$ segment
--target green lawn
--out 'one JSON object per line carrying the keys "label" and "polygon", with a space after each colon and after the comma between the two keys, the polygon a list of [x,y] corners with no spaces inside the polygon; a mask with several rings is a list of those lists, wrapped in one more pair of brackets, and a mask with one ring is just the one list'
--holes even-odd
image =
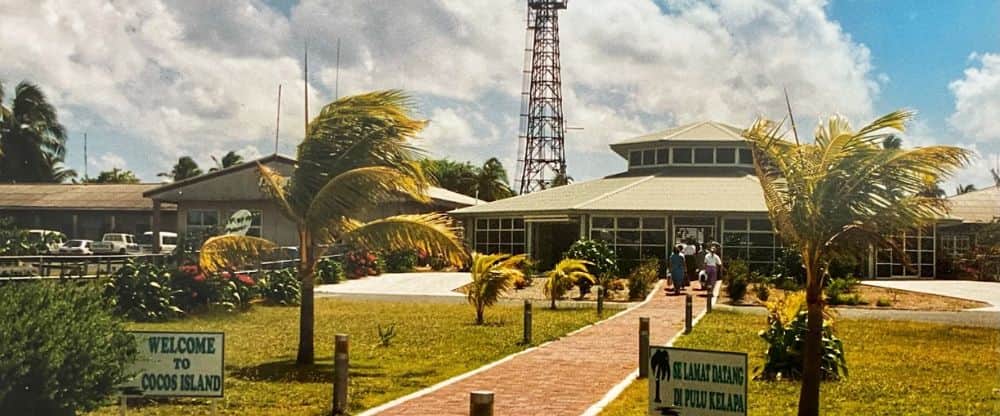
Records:
{"label": "green lawn", "polygon": [[[487,326],[474,326],[474,309],[467,305],[366,302],[318,299],[316,305],[316,338],[317,366],[300,370],[294,363],[297,342],[298,308],[255,306],[252,311],[239,315],[200,316],[169,323],[131,325],[134,329],[159,330],[224,331],[226,335],[226,359],[225,402],[220,407],[220,414],[256,415],[319,414],[329,408],[332,389],[332,355],[334,333],[346,333],[351,336],[350,409],[354,412],[375,406],[496,360],[525,348],[519,344],[522,332],[521,308],[500,306],[487,309]],[[536,307],[534,314],[534,340],[538,343],[553,339],[596,320],[594,310],[551,310]],[[210,410],[203,400],[176,399],[168,401],[130,404],[129,414],[194,414]],[[388,348],[378,346],[377,324],[385,325],[397,323],[397,335]],[[117,414],[117,407],[107,406],[95,413],[103,415]]]}
{"label": "green lawn", "polygon": [[[850,375],[844,381],[824,383],[821,391],[822,409],[824,415],[1000,415],[1000,384],[1000,330],[978,328],[957,328],[933,324],[867,320],[840,320],[835,324],[838,335],[844,340]],[[763,316],[716,311],[704,318],[690,335],[680,338],[676,345],[682,347],[741,351],[748,352],[750,371],[762,364],[763,343],[756,334],[766,324]],[[748,404],[751,415],[795,415],[799,388],[797,382],[768,382],[750,381]],[[633,383],[602,415],[646,415],[648,383],[643,380]]]}

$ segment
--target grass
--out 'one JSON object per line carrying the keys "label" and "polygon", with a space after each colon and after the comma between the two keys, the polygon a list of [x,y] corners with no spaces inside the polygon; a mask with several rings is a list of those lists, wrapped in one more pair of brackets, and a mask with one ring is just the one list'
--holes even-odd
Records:
{"label": "grass", "polygon": [[[298,329],[298,307],[257,307],[242,315],[221,314],[195,317],[170,323],[129,325],[134,329],[188,331],[224,331],[226,335],[226,397],[219,407],[220,414],[299,415],[320,414],[330,409],[333,375],[332,354],[334,333],[348,333],[351,337],[349,408],[352,413],[378,405],[527,348],[518,344],[522,335],[521,308],[499,306],[487,309],[487,325],[474,326],[474,309],[467,305],[369,302],[317,299],[315,315],[317,365],[303,369],[294,364]],[[533,317],[534,341],[540,344],[597,320],[593,310],[536,308]],[[207,413],[209,408],[205,400],[172,399],[130,404],[129,415],[159,415]],[[385,326],[396,323],[396,334],[389,347],[381,347],[377,326]],[[94,413],[100,415],[117,414],[117,408],[109,404]]]}
{"label": "grass", "polygon": [[[840,320],[835,323],[837,333],[844,341],[850,376],[842,381],[824,383],[821,388],[822,413],[827,415],[1000,415],[1000,350],[1000,332],[995,329],[950,327],[942,325],[893,321],[858,320]],[[675,345],[683,347],[749,352],[749,371],[762,365],[765,345],[755,333],[766,325],[762,316],[716,311],[704,318],[691,334],[681,338]],[[772,382],[750,381],[748,405],[750,415],[792,415],[796,412],[799,387],[798,382]],[[647,415],[647,382],[643,380],[634,383],[614,402],[601,415]]]}

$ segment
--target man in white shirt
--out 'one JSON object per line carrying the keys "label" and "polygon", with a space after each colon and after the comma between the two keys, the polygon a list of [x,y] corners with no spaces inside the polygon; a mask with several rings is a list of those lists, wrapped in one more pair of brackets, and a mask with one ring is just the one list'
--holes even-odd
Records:
{"label": "man in white shirt", "polygon": [[713,289],[719,274],[719,272],[723,265],[722,262],[721,257],[716,254],[716,247],[712,246],[710,250],[706,254],[704,259],[705,269],[707,276],[709,290]]}
{"label": "man in white shirt", "polygon": [[697,248],[692,240],[689,240],[685,242],[682,252],[685,259],[686,273],[685,286],[689,286],[691,281],[697,279],[697,262],[695,254],[697,253]]}

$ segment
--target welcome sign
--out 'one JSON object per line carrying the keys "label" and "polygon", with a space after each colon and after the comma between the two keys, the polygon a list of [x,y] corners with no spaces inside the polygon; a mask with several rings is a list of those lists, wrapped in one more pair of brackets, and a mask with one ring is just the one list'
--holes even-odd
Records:
{"label": "welcome sign", "polygon": [[199,397],[224,397],[224,333],[208,332],[157,332],[131,331],[136,340],[138,352],[136,361],[132,365],[129,372],[135,375],[131,381],[119,387],[129,391],[140,391],[142,396]]}
{"label": "welcome sign", "polygon": [[747,390],[748,386],[747,357],[745,353],[685,349],[680,348],[651,346],[649,368],[649,415],[701,416],[735,416],[747,414]]}

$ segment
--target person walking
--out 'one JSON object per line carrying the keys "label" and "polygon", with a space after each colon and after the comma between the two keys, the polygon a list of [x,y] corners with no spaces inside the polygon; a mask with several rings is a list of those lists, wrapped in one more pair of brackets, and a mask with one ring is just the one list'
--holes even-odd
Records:
{"label": "person walking", "polygon": [[697,279],[697,261],[696,257],[697,249],[694,240],[689,238],[682,248],[682,254],[684,254],[686,274],[685,286],[689,285],[691,281]]}
{"label": "person walking", "polygon": [[685,272],[685,258],[681,253],[681,246],[678,245],[673,248],[673,251],[669,258],[670,270],[670,274],[675,294],[680,295],[682,287],[684,287],[686,279]]}
{"label": "person walking", "polygon": [[707,276],[707,288],[710,292],[714,287],[720,271],[723,265],[721,259],[716,252],[716,246],[712,246],[705,256],[704,259],[705,268]]}

